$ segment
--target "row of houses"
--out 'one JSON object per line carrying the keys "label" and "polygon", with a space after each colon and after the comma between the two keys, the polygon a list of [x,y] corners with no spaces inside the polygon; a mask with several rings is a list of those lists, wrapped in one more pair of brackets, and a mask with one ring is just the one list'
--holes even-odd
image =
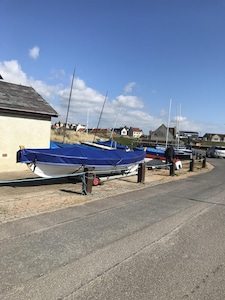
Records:
{"label": "row of houses", "polygon": [[206,133],[202,138],[203,141],[218,142],[218,143],[223,142],[225,142],[225,134],[210,133]]}
{"label": "row of houses", "polygon": [[65,127],[69,130],[73,130],[77,132],[86,132],[94,134],[100,134],[111,135],[113,130],[113,136],[119,135],[122,136],[127,136],[135,138],[139,138],[144,135],[142,129],[134,127],[128,127],[126,126],[112,129],[110,128],[104,128],[106,129],[98,128],[87,128],[87,126],[79,123],[77,124],[72,123],[72,124],[67,123],[67,124],[60,121],[51,126],[53,127],[52,128],[57,130],[61,128],[65,128]]}
{"label": "row of houses", "polygon": [[[225,142],[225,134],[205,133],[203,137],[199,136],[199,132],[195,131],[180,131],[178,132],[176,127],[170,127],[167,131],[167,127],[162,123],[155,131],[151,130],[147,138],[153,143],[164,143],[166,139],[169,143],[175,143],[179,137],[180,140],[184,139],[208,141],[211,142]],[[87,132],[95,134],[111,135],[113,129],[113,135],[127,136],[137,138],[143,137],[143,133],[142,129],[134,127],[128,127],[126,126],[112,129],[108,128],[103,129],[101,128],[91,128],[87,129],[86,125],[79,124],[66,124],[60,121],[51,126],[53,128],[58,129],[64,127],[70,130],[73,130],[81,132]]]}
{"label": "row of houses", "polygon": [[200,141],[215,142],[219,143],[224,142],[225,142],[225,134],[211,133],[206,133],[202,136],[199,136],[199,133],[195,131],[181,131],[177,132],[176,127],[170,127],[167,131],[167,128],[163,123],[159,128],[154,131],[150,131],[149,136],[149,140],[152,142],[159,143],[163,142],[167,139],[168,142],[173,143],[179,138],[180,140],[184,139]]}
{"label": "row of houses", "polygon": [[[16,163],[16,153],[21,145],[30,148],[48,148],[50,145],[50,139],[52,122],[52,118],[58,117],[58,113],[47,103],[44,98],[31,87],[14,84],[0,80],[0,156],[0,172],[24,170],[26,166]],[[168,141],[173,142],[177,136],[176,128],[171,128],[167,131],[167,127],[163,124],[157,129],[150,132],[148,139],[159,143],[166,140],[165,138],[168,134]],[[129,136],[137,138],[141,137],[143,134],[142,130],[138,128],[124,126],[113,130],[115,135]],[[201,138],[206,141],[218,142],[225,142],[225,134],[217,134],[207,133]],[[97,129],[93,128],[91,132],[95,133],[100,131],[105,132],[109,129]],[[196,133],[190,132],[185,132],[184,135],[189,136],[195,135],[196,139]],[[82,124],[80,128],[76,125],[76,129],[81,130]]]}
{"label": "row of houses", "polygon": [[149,140],[153,143],[159,144],[161,143],[165,143],[166,139],[169,143],[173,144],[177,141],[178,137],[181,141],[183,139],[187,139],[198,140],[199,138],[199,133],[194,131],[180,131],[178,132],[176,127],[169,127],[167,131],[167,127],[163,124],[162,125],[157,128],[157,129],[153,131],[153,130],[149,132]]}

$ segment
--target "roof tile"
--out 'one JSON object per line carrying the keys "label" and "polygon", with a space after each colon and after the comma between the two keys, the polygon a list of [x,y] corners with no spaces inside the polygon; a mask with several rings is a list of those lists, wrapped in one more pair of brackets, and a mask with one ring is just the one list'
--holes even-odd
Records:
{"label": "roof tile", "polygon": [[0,81],[0,110],[15,111],[45,115],[49,115],[53,117],[57,117],[58,113],[44,100],[42,96],[35,91],[32,87],[24,86],[10,83],[2,81]]}

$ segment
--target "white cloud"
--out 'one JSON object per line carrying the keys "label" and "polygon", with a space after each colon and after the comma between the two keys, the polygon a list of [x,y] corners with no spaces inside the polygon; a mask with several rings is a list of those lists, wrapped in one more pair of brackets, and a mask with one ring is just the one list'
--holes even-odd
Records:
{"label": "white cloud", "polygon": [[163,118],[168,117],[168,111],[167,111],[164,109],[160,111],[160,116]]}
{"label": "white cloud", "polygon": [[65,74],[66,75],[64,70],[62,69],[59,70],[53,69],[50,71],[50,74],[49,79],[54,80],[54,79],[59,80],[63,80],[65,78]]}
{"label": "white cloud", "polygon": [[[104,96],[95,90],[86,86],[85,82],[79,78],[75,78],[71,95],[70,106],[70,115],[76,116],[74,121],[79,122],[79,116],[78,118],[79,113],[86,114],[88,109],[91,108],[92,113],[95,112],[99,112],[101,108],[104,101],[105,96]],[[58,90],[59,100],[60,105],[64,111],[68,105],[70,95],[71,87],[69,86],[64,89]]]}
{"label": "white cloud", "polygon": [[133,87],[137,84],[135,82],[131,82],[127,84],[124,88],[124,94],[131,93],[133,89]]}
{"label": "white cloud", "polygon": [[175,116],[174,120],[178,122],[185,120],[187,118],[180,116],[182,115],[178,116]]}
{"label": "white cloud", "polygon": [[61,85],[51,86],[48,85],[42,81],[33,79],[32,77],[28,77],[25,72],[22,71],[20,64],[15,60],[11,60],[13,61],[8,61],[0,62],[0,66],[1,74],[6,82],[25,85],[26,86],[31,86],[39,92],[46,100],[49,99],[53,99],[61,87],[59,86]]}
{"label": "white cloud", "polygon": [[[149,114],[142,100],[136,96],[128,95],[120,95],[112,99],[108,98],[105,104],[100,127],[105,128],[112,128],[116,122],[116,127],[127,126],[139,127],[146,135],[151,130],[157,129],[162,123],[167,125],[168,113],[166,109],[161,111],[158,116],[153,116]],[[59,119],[65,121],[70,93],[71,83],[69,81],[67,86],[63,86],[59,78],[60,83],[55,85],[50,85],[46,82],[29,77],[22,69],[19,63],[15,60],[0,62],[0,73],[4,79],[4,81],[33,87],[49,104],[53,106],[60,116]],[[106,96],[94,89],[86,85],[85,81],[78,77],[75,77],[73,87],[68,121],[71,123],[79,123],[86,124],[87,120],[87,115],[89,115],[88,127],[96,127]],[[190,130],[202,132],[220,132],[218,128],[212,124],[205,124],[191,120],[184,116],[179,116],[179,126],[180,130]],[[63,70],[54,70],[54,74],[61,74],[64,78],[67,77]],[[127,91],[132,90],[132,83],[127,84]],[[176,117],[171,123],[171,126],[176,126]]]}
{"label": "white cloud", "polygon": [[22,71],[21,67],[16,60],[10,60],[12,61],[8,61],[0,62],[0,66],[1,74],[3,77],[5,81],[13,83],[22,84],[27,85],[27,79],[26,74]]}
{"label": "white cloud", "polygon": [[31,49],[29,49],[29,56],[34,59],[37,59],[39,56],[40,48],[37,46],[35,46]]}
{"label": "white cloud", "polygon": [[[128,95],[120,95],[113,99],[107,99],[100,123],[100,127],[107,128],[112,128],[115,124],[117,127],[124,126],[128,126],[139,127],[147,134],[151,129],[155,129],[163,123],[163,118],[151,116],[147,112],[143,111],[144,105],[142,100],[136,96]],[[50,85],[40,80],[36,80],[32,77],[27,76],[17,61],[10,61],[0,62],[1,75],[3,76],[4,80],[9,82],[31,86],[39,93],[43,96],[43,98],[51,104],[59,114],[59,119],[65,122],[71,86],[71,80],[65,88],[62,84],[54,85]],[[106,96],[86,85],[85,81],[75,76],[71,98],[69,116],[68,121],[72,123],[81,123],[85,124],[87,121],[87,116],[89,113],[89,127],[96,127]],[[65,76],[64,70],[56,71],[55,69],[54,74],[59,74]],[[129,83],[127,86],[131,86]]]}
{"label": "white cloud", "polygon": [[118,104],[124,106],[122,107],[138,108],[142,108],[144,107],[143,103],[140,98],[136,97],[137,96],[133,96],[119,95],[121,96],[117,96],[115,100],[113,100],[114,105],[118,106]]}

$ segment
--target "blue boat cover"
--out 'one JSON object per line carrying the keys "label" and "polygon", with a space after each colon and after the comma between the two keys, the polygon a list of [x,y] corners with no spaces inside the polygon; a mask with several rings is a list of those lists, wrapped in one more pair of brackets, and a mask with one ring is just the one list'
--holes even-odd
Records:
{"label": "blue boat cover", "polygon": [[122,150],[130,150],[130,147],[125,145],[123,145],[114,141],[110,139],[111,140],[103,141],[99,140],[98,139],[97,144],[106,146]]}
{"label": "blue boat cover", "polygon": [[105,150],[76,144],[76,145],[70,147],[62,148],[58,148],[50,149],[52,148],[42,149],[22,149],[17,152],[17,162],[26,163],[37,162],[45,164],[64,165],[80,165],[88,167],[103,166],[101,167],[112,166],[125,166],[137,163],[143,162],[146,154],[145,151],[128,151],[128,152],[115,149],[111,150]]}
{"label": "blue boat cover", "polygon": [[165,150],[161,149],[157,149],[149,147],[147,147],[146,150],[146,154],[150,154],[163,155],[164,157],[165,153]]}
{"label": "blue boat cover", "polygon": [[73,144],[66,143],[60,142],[56,142],[50,141],[50,147],[51,149],[58,148],[65,148],[70,147],[75,145]]}

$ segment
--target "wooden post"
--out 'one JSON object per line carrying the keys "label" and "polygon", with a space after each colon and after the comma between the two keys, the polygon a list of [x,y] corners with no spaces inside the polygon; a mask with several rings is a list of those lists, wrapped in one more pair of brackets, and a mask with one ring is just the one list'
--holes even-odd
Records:
{"label": "wooden post", "polygon": [[81,176],[82,184],[82,195],[87,195],[87,186],[86,177],[86,173],[83,173],[82,178]]}
{"label": "wooden post", "polygon": [[173,161],[170,165],[170,176],[174,176],[175,174],[175,164]]}
{"label": "wooden post", "polygon": [[140,183],[144,183],[145,181],[145,163],[140,163],[138,169],[138,177],[137,182]]}
{"label": "wooden post", "polygon": [[194,171],[194,159],[192,158],[190,162],[190,171]]}
{"label": "wooden post", "polygon": [[86,193],[89,194],[87,193],[92,193],[93,177],[94,179],[93,172],[94,168],[85,168],[84,171],[85,171],[85,175],[86,189]]}
{"label": "wooden post", "polygon": [[205,168],[206,166],[206,157],[204,155],[202,162],[202,168]]}

